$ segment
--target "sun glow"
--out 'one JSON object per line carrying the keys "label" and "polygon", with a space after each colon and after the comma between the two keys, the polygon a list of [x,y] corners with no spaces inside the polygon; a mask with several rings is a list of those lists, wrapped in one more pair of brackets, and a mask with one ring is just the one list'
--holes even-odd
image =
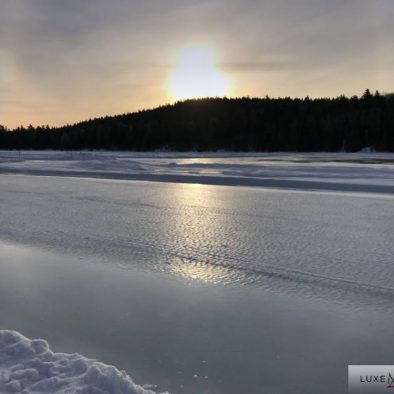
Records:
{"label": "sun glow", "polygon": [[189,47],[179,52],[176,58],[176,67],[171,74],[169,79],[168,86],[169,91],[172,97],[178,100],[190,98],[215,97],[222,97],[229,93],[230,85],[228,78],[218,70],[215,64],[215,58],[214,53],[210,48],[201,46],[197,47]]}

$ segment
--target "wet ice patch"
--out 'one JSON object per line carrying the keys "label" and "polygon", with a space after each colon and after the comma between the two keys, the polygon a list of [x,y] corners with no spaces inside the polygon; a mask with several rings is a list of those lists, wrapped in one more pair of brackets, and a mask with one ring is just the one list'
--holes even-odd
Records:
{"label": "wet ice patch", "polygon": [[47,342],[41,339],[31,340],[15,331],[0,330],[0,393],[23,393],[27,394],[48,393],[64,394],[68,393],[85,394],[153,394],[155,393],[134,383],[124,371],[120,371],[113,366],[106,365],[78,354],[53,353]]}

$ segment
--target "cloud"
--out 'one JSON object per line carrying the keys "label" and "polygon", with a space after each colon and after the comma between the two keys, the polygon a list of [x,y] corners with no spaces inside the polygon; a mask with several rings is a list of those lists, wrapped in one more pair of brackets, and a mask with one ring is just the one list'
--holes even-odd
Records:
{"label": "cloud", "polygon": [[287,62],[273,61],[236,61],[234,62],[229,62],[219,63],[218,66],[222,69],[229,72],[256,72],[277,71],[290,70],[296,68],[296,65]]}

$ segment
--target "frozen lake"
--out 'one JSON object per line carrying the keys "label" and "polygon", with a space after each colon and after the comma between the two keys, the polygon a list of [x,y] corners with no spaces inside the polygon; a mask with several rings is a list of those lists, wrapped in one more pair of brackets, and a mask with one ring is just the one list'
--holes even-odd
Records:
{"label": "frozen lake", "polygon": [[[150,180],[160,177],[159,182],[106,179],[93,179],[85,166],[93,166],[91,157],[78,166],[78,174],[69,174],[76,166],[69,159],[62,163],[50,155],[18,159],[10,152],[0,160],[0,313],[0,329],[17,330],[29,338],[45,338],[56,352],[79,353],[126,370],[135,382],[157,384],[156,390],[177,393],[317,393],[347,393],[347,364],[391,364],[390,344],[393,340],[394,264],[393,173],[390,155],[378,158],[381,162],[371,164],[363,157],[346,161],[337,156],[338,163],[313,160],[312,164],[297,157],[269,157],[270,165],[248,158],[209,158],[209,168],[220,168],[221,173],[213,176],[206,168],[198,180],[205,183],[177,183],[170,175],[192,177],[191,172],[179,174],[180,161],[192,158],[160,158],[155,171],[146,170],[150,158],[133,158],[135,172]],[[286,187],[244,187],[222,186],[230,167],[230,159],[237,178],[247,179],[243,185],[259,186],[269,178],[289,182]],[[193,158],[194,169],[203,167],[208,158]],[[308,169],[315,184],[306,186]],[[50,166],[51,159],[59,172],[54,177]],[[297,174],[290,180],[291,162]],[[109,162],[132,159],[108,157]],[[96,178],[102,175],[95,163]],[[251,169],[255,171],[251,184]]]}

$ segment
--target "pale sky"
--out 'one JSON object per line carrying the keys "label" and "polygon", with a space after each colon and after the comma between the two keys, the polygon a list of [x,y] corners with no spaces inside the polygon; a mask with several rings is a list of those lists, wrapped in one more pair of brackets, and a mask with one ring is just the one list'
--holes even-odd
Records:
{"label": "pale sky", "polygon": [[0,123],[9,127],[32,124],[61,125],[99,116],[111,115],[155,107],[175,100],[168,88],[168,82],[177,65],[177,54],[190,47],[196,46],[209,48],[215,58],[215,72],[219,72],[230,83],[226,96],[265,96],[318,97],[361,94],[367,88],[384,92],[394,92],[394,0],[198,0],[0,0]]}

